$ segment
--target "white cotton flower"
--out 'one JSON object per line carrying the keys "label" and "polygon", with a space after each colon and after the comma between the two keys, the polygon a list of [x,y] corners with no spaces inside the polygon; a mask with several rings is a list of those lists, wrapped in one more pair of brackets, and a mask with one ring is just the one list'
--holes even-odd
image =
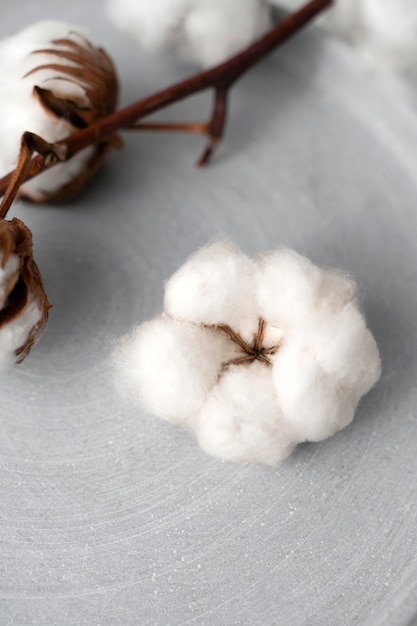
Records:
{"label": "white cotton flower", "polygon": [[[325,12],[319,21],[325,28],[349,42],[356,48],[369,66],[378,71],[393,73],[417,69],[417,2],[413,0],[336,0],[334,6]],[[275,4],[281,5],[292,11],[300,6],[298,0],[271,0]]]}
{"label": "white cotton flower", "polygon": [[141,325],[123,339],[114,352],[113,359],[118,386],[136,404],[143,405],[158,416],[194,431],[201,447],[210,454],[233,461],[274,465],[287,457],[300,441],[321,441],[350,423],[360,399],[376,382],[380,375],[380,361],[377,346],[358,308],[355,282],[343,273],[319,268],[296,252],[284,249],[253,260],[248,258],[230,242],[220,242],[206,247],[194,254],[172,277],[166,286],[164,315]]}
{"label": "white cotton flower", "polygon": [[184,60],[207,67],[215,65],[222,62],[261,36],[270,26],[270,12],[266,0],[110,0],[107,6],[107,13],[117,27],[133,35],[145,51],[152,53],[173,50]]}
{"label": "white cotton flower", "polygon": [[[2,92],[0,103],[0,178],[15,168],[23,132],[30,131],[50,143],[57,142],[97,119],[114,110],[117,96],[117,82],[111,62],[103,50],[94,47],[77,28],[65,22],[47,21],[37,23],[7,38],[0,41],[0,81]],[[67,199],[84,184],[88,172],[96,169],[99,160],[103,160],[103,149],[95,146],[87,148],[67,162],[58,165],[25,184],[20,193],[36,201]]]}

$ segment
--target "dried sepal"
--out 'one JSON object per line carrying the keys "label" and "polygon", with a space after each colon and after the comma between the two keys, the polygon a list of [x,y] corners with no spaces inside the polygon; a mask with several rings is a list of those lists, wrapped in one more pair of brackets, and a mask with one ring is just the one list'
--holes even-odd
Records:
{"label": "dried sepal", "polygon": [[75,111],[84,121],[86,126],[92,123],[114,111],[117,105],[118,89],[118,82],[113,63],[110,58],[102,48],[95,47],[84,37],[75,33],[68,33],[77,36],[81,43],[69,38],[54,39],[51,43],[54,47],[34,50],[33,55],[39,54],[50,55],[62,61],[42,64],[33,68],[25,74],[25,78],[42,70],[49,70],[55,72],[60,79],[82,87],[85,93],[86,98],[85,102],[74,100],[73,94],[69,93],[65,99],[62,94],[57,95],[50,91],[58,99],[64,99],[73,105]]}
{"label": "dried sepal", "polygon": [[[15,341],[23,334],[25,340],[11,347],[15,362],[20,363],[28,354],[31,348],[41,335],[48,318],[48,312],[51,307],[44,289],[42,278],[37,265],[33,258],[32,234],[24,223],[14,217],[11,221],[1,220],[0,225],[0,253],[2,273],[6,275],[6,279],[0,291],[0,334],[18,324],[24,319],[23,326],[14,337],[9,333],[8,343]],[[31,308],[31,315],[27,314]],[[9,272],[4,270],[11,268]]]}
{"label": "dried sepal", "polygon": [[[68,37],[52,40],[53,47],[33,51],[32,55],[41,54],[55,57],[60,61],[42,64],[35,67],[26,74],[24,79],[44,70],[55,72],[57,78],[82,89],[82,95],[72,93],[70,88],[66,94],[35,85],[34,94],[46,112],[71,124],[74,131],[86,127],[113,112],[116,108],[119,88],[118,81],[114,66],[110,58],[102,48],[97,48],[83,36],[70,32]],[[113,147],[118,147],[118,141],[114,136],[95,145],[94,150],[76,176],[53,192],[41,194],[39,198],[42,202],[66,202],[78,193],[92,176],[101,166],[109,150]],[[80,42],[70,39],[71,35],[77,37]]]}

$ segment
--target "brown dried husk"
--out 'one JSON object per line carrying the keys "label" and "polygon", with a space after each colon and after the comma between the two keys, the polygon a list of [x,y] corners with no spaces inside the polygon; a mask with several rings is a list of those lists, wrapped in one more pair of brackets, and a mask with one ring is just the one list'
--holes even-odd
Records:
{"label": "brown dried husk", "polygon": [[20,317],[30,303],[36,302],[41,312],[41,320],[30,330],[26,343],[16,350],[16,362],[20,363],[29,354],[30,350],[42,333],[48,318],[48,312],[51,307],[44,289],[42,278],[37,265],[33,258],[32,234],[28,227],[19,219],[14,218],[10,221],[0,220],[0,251],[2,255],[1,262],[4,267],[11,254],[19,256],[19,276],[15,281],[3,307],[0,311],[0,330],[5,326]]}
{"label": "brown dried husk", "polygon": [[[69,92],[67,96],[39,86],[34,87],[34,95],[47,113],[59,119],[65,119],[73,132],[86,127],[115,111],[117,104],[119,88],[118,80],[114,64],[105,51],[92,45],[87,39],[77,34],[82,41],[83,45],[70,38],[56,39],[50,43],[59,48],[36,49],[32,54],[46,54],[55,56],[58,62],[39,65],[26,74],[26,77],[44,69],[56,72],[56,78],[78,85],[84,92],[86,98],[78,99]],[[94,151],[81,171],[71,180],[56,191],[44,191],[34,196],[22,189],[21,197],[37,202],[66,202],[78,193],[95,172],[100,168],[109,150],[113,147],[119,147],[121,141],[115,135],[106,140],[101,141],[94,146]]]}

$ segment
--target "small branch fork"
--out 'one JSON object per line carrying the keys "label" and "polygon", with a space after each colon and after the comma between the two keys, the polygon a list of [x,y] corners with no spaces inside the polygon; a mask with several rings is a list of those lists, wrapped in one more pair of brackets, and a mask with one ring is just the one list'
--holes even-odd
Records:
{"label": "small branch fork", "polygon": [[67,147],[63,144],[52,144],[47,142],[40,136],[30,132],[25,132],[22,136],[19,157],[16,167],[11,177],[7,191],[0,206],[0,219],[4,219],[23,182],[30,177],[32,163],[31,159],[35,152],[42,156],[46,167],[51,167],[60,161],[62,162],[66,160]]}
{"label": "small branch fork", "polygon": [[[199,166],[206,165],[222,138],[225,125],[229,90],[238,79],[253,66],[296,33],[322,11],[332,5],[334,0],[311,0],[303,7],[280,22],[255,43],[223,63],[166,88],[114,113],[108,115],[52,145],[38,138],[34,141],[28,140],[27,133],[23,136],[21,152],[15,171],[0,179],[0,197],[4,196],[0,209],[0,217],[4,218],[19,189],[20,185],[61,161],[69,160],[84,148],[107,140],[120,130],[172,130],[196,132],[208,136],[208,145],[198,161]],[[146,124],[138,122],[143,118],[168,106],[206,89],[214,89],[214,103],[211,116],[208,122],[189,124]],[[37,155],[32,158],[34,151]]]}
{"label": "small branch fork", "polygon": [[240,335],[229,326],[222,324],[210,327],[221,331],[227,335],[230,340],[237,344],[244,353],[244,356],[233,359],[223,364],[223,370],[231,365],[236,365],[249,364],[257,360],[269,367],[273,364],[269,357],[275,354],[281,345],[277,344],[269,348],[263,346],[267,324],[265,320],[260,317],[258,324],[258,329],[254,336],[254,340],[252,345],[248,344]]}

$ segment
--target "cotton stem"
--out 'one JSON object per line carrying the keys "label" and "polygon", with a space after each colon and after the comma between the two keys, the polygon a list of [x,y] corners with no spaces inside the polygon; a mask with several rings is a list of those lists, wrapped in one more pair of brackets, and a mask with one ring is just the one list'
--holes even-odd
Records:
{"label": "cotton stem", "polygon": [[[256,42],[225,62],[168,87],[106,117],[56,143],[66,149],[65,160],[69,160],[84,148],[107,140],[119,131],[131,129],[143,118],[185,98],[207,89],[215,89],[215,100],[212,117],[208,125],[209,144],[198,162],[199,166],[207,163],[212,153],[223,135],[226,115],[226,104],[228,92],[232,86],[244,73],[296,33],[322,11],[333,4],[333,0],[312,0],[297,11],[288,16]],[[19,185],[51,167],[44,156],[36,155],[27,166],[25,174],[19,178]],[[0,196],[4,195],[10,185],[15,184],[15,171],[0,179]]]}

